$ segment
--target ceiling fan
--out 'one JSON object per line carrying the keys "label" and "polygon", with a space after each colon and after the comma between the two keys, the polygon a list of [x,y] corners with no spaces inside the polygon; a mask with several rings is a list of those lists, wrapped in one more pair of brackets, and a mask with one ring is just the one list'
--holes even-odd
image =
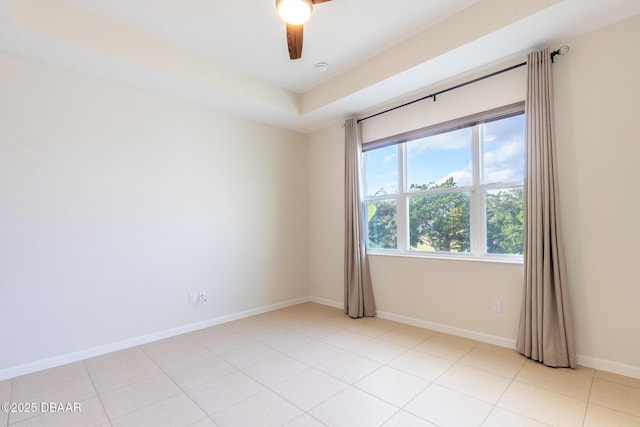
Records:
{"label": "ceiling fan", "polygon": [[280,16],[286,22],[286,27],[287,41],[290,59],[293,60],[301,58],[302,54],[303,34],[303,25],[309,18],[313,9],[313,5],[330,1],[332,0],[276,0],[276,8]]}

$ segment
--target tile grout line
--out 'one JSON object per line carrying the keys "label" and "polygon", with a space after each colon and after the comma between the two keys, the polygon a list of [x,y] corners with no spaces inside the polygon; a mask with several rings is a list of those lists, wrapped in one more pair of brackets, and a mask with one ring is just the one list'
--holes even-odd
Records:
{"label": "tile grout line", "polygon": [[[71,380],[66,379],[62,382],[51,386],[30,391],[26,393],[22,393],[20,396],[13,396],[13,390],[14,386],[13,381],[15,378],[10,379],[10,390],[9,401],[15,404],[14,400],[22,399],[34,393],[50,390],[57,387],[62,387],[74,382],[89,378],[90,381],[89,373],[84,364],[84,361],[73,362],[68,365],[75,364],[81,365],[86,375],[80,378],[70,379]],[[28,420],[36,419],[45,415],[38,407],[37,413],[33,411],[34,415],[14,422],[10,421],[11,416],[13,413],[17,414],[22,412],[9,412],[7,419],[7,426],[15,425],[19,423],[22,423]],[[67,365],[61,365],[50,369],[53,369],[63,367]],[[27,375],[36,374],[44,371],[38,371]],[[86,401],[93,397],[90,397],[78,402]],[[41,405],[46,402],[40,402]]]}
{"label": "tile grout line", "polygon": [[583,417],[583,421],[582,425],[584,426],[586,422],[587,418],[587,415],[591,397],[591,394],[593,390],[594,381],[595,379],[596,369],[593,369],[591,376],[590,386],[589,388],[589,392],[587,396],[585,408]]}
{"label": "tile grout line", "polygon": [[[13,384],[14,378],[10,378],[12,379],[9,379],[9,394],[8,401],[9,403],[13,402]],[[8,411],[6,421],[6,425],[7,427],[11,425],[10,420],[11,413],[9,412]]]}
{"label": "tile grout line", "polygon": [[[463,358],[475,349],[480,347],[478,341],[477,344],[471,348],[452,365],[432,382],[437,385],[467,397],[473,398],[480,401],[492,405],[492,408],[482,421],[481,425],[485,423],[493,411],[497,408],[504,409],[497,405],[507,391],[515,381],[515,379],[519,374],[525,365],[526,361],[520,367],[513,377],[507,377],[487,370],[472,366],[466,365],[461,362]],[[495,403],[488,402],[458,390],[453,389],[445,385],[435,382],[444,375],[456,365],[479,370],[483,372],[498,376],[509,380],[509,384],[505,388],[497,399]],[[519,413],[515,415],[522,416]],[[533,421],[540,422],[535,420]]]}
{"label": "tile grout line", "polygon": [[[154,363],[171,382],[192,402],[205,414],[206,418],[209,418],[215,424],[213,420],[205,410],[201,408],[199,404],[178,384],[175,381],[169,374],[154,358],[141,348],[140,348]],[[173,398],[180,395],[172,396],[166,398],[137,409],[127,414],[124,414],[117,418],[121,418],[125,416],[138,411],[159,403]],[[211,352],[207,349],[203,347],[207,352],[212,353],[213,357],[217,356]],[[196,421],[196,423],[202,421]],[[200,345],[199,343],[196,344]]]}
{"label": "tile grout line", "polygon": [[[515,381],[515,379],[520,373],[526,364],[526,360],[520,367],[517,372],[512,376],[514,377],[509,378],[509,384],[507,385],[494,404],[492,409],[484,420],[482,424],[484,424],[492,413],[497,409],[506,410],[498,405],[506,393]],[[519,416],[524,416],[511,411],[507,411],[515,414]],[[532,418],[524,417],[530,419]],[[533,420],[537,422],[537,420]]]}
{"label": "tile grout line", "polygon": [[[241,370],[239,371],[260,384],[268,390],[289,403],[301,411],[302,411],[303,415],[305,414],[317,420],[310,412],[311,411],[334,397],[339,394],[350,388],[354,388],[355,389],[367,393],[363,390],[360,390],[352,384],[346,382],[341,379],[320,370],[315,366],[310,365],[304,361],[302,361],[266,344],[262,343],[265,345],[274,350],[279,352],[281,356],[290,357],[295,360],[303,364],[308,367],[308,368],[321,374],[326,375],[346,385],[346,387],[342,388],[335,393],[327,397],[323,400],[307,410],[300,407],[294,402],[291,401],[284,396],[283,396],[271,387],[265,384],[258,381],[249,376]],[[352,353],[353,348],[351,349],[344,349],[331,344],[326,342],[321,339],[310,337],[313,340],[310,342],[320,342],[324,344],[329,345],[338,349],[345,352],[359,356],[358,354]],[[350,328],[345,328],[335,334],[343,333],[345,330],[362,334]],[[366,335],[369,339],[359,345],[363,345],[366,343],[371,341],[376,338],[365,334],[361,335]],[[373,397],[382,401],[391,404],[376,396],[366,393]],[[386,365],[384,364],[380,364],[382,365],[372,372],[374,372]],[[262,362],[257,363],[245,368],[246,369],[257,364]],[[276,385],[286,381],[286,379],[276,384]],[[237,402],[230,406],[236,405],[241,402]],[[249,337],[250,338],[257,342],[259,342],[253,338]],[[398,407],[392,404],[391,405],[397,408]],[[297,332],[297,328],[293,330]],[[329,334],[329,336],[334,335],[334,334]],[[329,358],[330,361],[333,358]],[[381,362],[373,361],[379,363]],[[359,347],[355,346],[354,348]],[[366,375],[370,375],[370,373]]]}
{"label": "tile grout line", "polygon": [[[599,406],[612,411],[629,416],[640,419],[640,415],[637,415],[617,408],[613,408],[609,406],[604,406],[604,404],[600,404],[594,403],[594,405]],[[598,380],[609,384],[613,384],[618,386],[630,388],[640,390],[640,388],[626,384],[616,381],[612,381],[605,378],[597,378]],[[590,391],[589,398],[591,397],[591,389]],[[596,378],[594,377],[593,381],[594,383]],[[594,371],[594,376],[595,376],[595,369]],[[592,382],[592,388],[593,384]],[[586,403],[589,404],[589,402]]]}
{"label": "tile grout line", "polygon": [[87,375],[95,392],[103,412],[110,426],[112,426],[113,425],[112,420],[107,411],[102,400],[102,398],[96,387],[92,376],[86,364],[85,360],[81,361],[84,368],[87,373]]}
{"label": "tile grout line", "polygon": [[[219,357],[223,360],[228,363],[236,369],[237,373],[241,373],[253,381],[259,384],[267,390],[273,393],[277,396],[290,404],[294,407],[302,412],[302,416],[305,414],[315,419],[309,412],[314,408],[319,405],[330,399],[350,386],[346,382],[347,386],[337,392],[307,411],[301,408],[274,390],[269,386],[255,379],[243,371],[256,365],[279,356],[291,358],[305,365],[308,369],[312,369],[324,374],[324,373],[318,370],[314,367],[287,354],[278,349],[260,341],[253,337],[241,331],[230,328],[236,333],[241,334],[255,343],[263,345],[278,353],[277,355],[268,358],[259,362],[254,363],[242,369],[239,368],[220,356],[235,350],[230,350],[224,353],[216,354],[212,354],[216,357]],[[256,393],[217,411],[216,413],[221,412],[246,400],[260,393],[261,391]],[[311,338],[310,342],[322,342],[321,340],[301,333],[301,334]],[[194,401],[195,404],[215,423],[212,417]],[[178,385],[183,392],[193,401],[193,399]],[[297,329],[293,329],[285,328],[289,331],[297,332]],[[164,373],[164,369],[161,366],[161,368]],[[327,343],[323,344],[332,345]],[[208,351],[211,350],[204,348]],[[227,376],[232,374],[222,376]],[[282,381],[283,383],[286,379]]]}
{"label": "tile grout line", "polygon": [[[112,427],[113,423],[117,418],[112,419],[107,411],[103,401],[102,396],[98,391],[93,380],[91,373],[87,367],[85,362],[83,359],[83,365],[84,365],[89,377],[93,387],[96,392],[96,396],[97,396],[101,406],[108,421]],[[116,391],[121,389],[130,385],[137,384],[146,380],[147,379],[143,379],[134,383],[123,386],[109,391],[110,392]],[[154,359],[153,362],[157,364]],[[140,346],[136,346],[135,349]],[[152,378],[154,377],[149,377]]]}
{"label": "tile grout line", "polygon": [[[244,370],[240,370],[242,373],[258,383],[266,389],[290,404],[294,407],[303,413],[289,422],[293,421],[305,415],[306,415],[319,422],[324,425],[321,421],[314,417],[310,412],[314,409],[337,395],[352,386],[352,385],[344,381],[329,374],[319,370],[314,366],[310,365],[306,362],[298,359],[265,344],[263,344],[274,350],[279,352],[281,356],[290,358],[304,365],[309,369],[319,372],[345,384],[346,386],[315,405],[307,410],[300,407],[298,405],[279,393],[270,386],[255,379],[244,372]],[[319,342],[343,351],[349,351],[325,342],[320,338],[309,337],[313,340],[310,342]],[[272,385],[277,385],[289,380],[285,379]],[[245,368],[247,369],[260,363],[257,363]],[[230,406],[231,407],[241,402],[237,402]],[[343,332],[342,330],[336,333]],[[309,336],[304,334],[302,332],[302,335]]]}
{"label": "tile grout line", "polygon": [[[309,416],[316,420],[309,412],[315,408],[333,397],[348,388],[351,384],[345,383],[346,387],[336,392],[308,410],[306,410],[300,407],[295,403],[283,396],[271,387],[255,379],[243,371],[249,368],[263,362],[279,356],[288,357],[304,365],[308,368],[326,375],[328,374],[318,370],[313,366],[303,361],[297,359],[277,349],[259,341],[252,337],[237,331],[238,332],[250,339],[256,343],[262,344],[278,353],[278,355],[253,364],[242,369],[240,369],[234,366],[237,372],[241,373],[262,386],[264,388],[290,404],[294,407],[302,412],[303,414],[293,420],[300,418],[300,416],[308,415]],[[216,413],[221,412],[246,400],[260,393],[260,391],[220,410]],[[309,337],[313,340],[310,342],[321,342],[327,345],[331,345],[313,337]],[[273,385],[275,385],[288,381],[286,379]],[[344,383],[345,382],[331,376],[330,377]]]}
{"label": "tile grout line", "polygon": [[[410,347],[405,347],[406,351],[388,361],[372,372],[366,375],[362,378],[356,381],[352,386],[365,393],[373,397],[381,400],[397,408],[397,411],[382,424],[383,425],[399,413],[404,411],[416,417],[432,424],[433,422],[425,419],[418,415],[404,409],[420,395],[424,391],[436,383],[435,381],[443,375],[454,366],[456,365],[461,358],[477,346],[477,344],[472,347],[463,355],[450,366],[437,377],[433,380],[428,380],[414,374],[394,367],[389,364],[412,350],[421,353],[429,354],[429,355],[447,360],[448,359],[429,353],[422,352],[414,349],[418,346],[429,341],[438,334],[437,333]],[[425,387],[403,405],[399,407],[392,403],[365,390],[359,388],[354,384],[369,376],[383,368],[386,367],[400,372],[420,380],[428,382],[427,386]]]}
{"label": "tile grout line", "polygon": [[[155,364],[155,365],[163,374],[154,375],[114,389],[105,393],[109,393],[123,389],[130,386],[135,385],[156,377],[165,376],[187,397],[207,415],[206,411],[202,410],[192,398],[178,385],[164,368],[158,363],[156,359],[143,348],[144,344],[130,348],[136,348],[143,352],[148,359]],[[111,423],[118,419],[154,405],[173,398],[179,396],[178,394],[161,399],[160,400],[140,407],[117,417],[112,420],[102,402],[101,394],[96,390],[96,392],[99,398],[104,411]],[[191,337],[186,337],[186,334],[181,334],[176,336],[167,338],[168,339],[184,336],[192,341]],[[211,356],[217,356],[204,347],[203,349],[213,355]],[[90,374],[87,368],[87,372]],[[93,385],[93,378],[92,383]]]}

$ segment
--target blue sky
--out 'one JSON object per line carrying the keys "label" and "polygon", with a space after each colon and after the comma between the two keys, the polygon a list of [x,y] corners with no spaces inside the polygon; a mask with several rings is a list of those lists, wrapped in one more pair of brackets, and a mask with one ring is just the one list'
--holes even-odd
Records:
{"label": "blue sky", "polygon": [[[472,166],[471,128],[466,128],[452,132],[412,141],[407,144],[407,188],[412,184],[440,183],[452,176],[458,185],[472,185]],[[483,183],[507,182],[523,180],[524,136],[524,114],[484,124],[482,131],[483,140],[482,159],[484,166]],[[398,170],[398,155],[396,145],[366,153],[365,166],[367,188],[366,195],[371,196],[382,189],[387,195],[397,192]]]}

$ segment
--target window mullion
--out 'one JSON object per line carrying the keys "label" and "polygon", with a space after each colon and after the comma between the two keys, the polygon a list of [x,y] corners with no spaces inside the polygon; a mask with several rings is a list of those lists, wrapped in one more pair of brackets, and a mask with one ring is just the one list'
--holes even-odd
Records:
{"label": "window mullion", "polygon": [[479,258],[484,252],[484,241],[485,237],[484,222],[484,203],[481,182],[482,159],[481,158],[481,140],[482,136],[481,125],[476,125],[472,127],[472,160],[473,188],[471,191],[470,205],[471,251],[472,255]]}
{"label": "window mullion", "polygon": [[397,222],[398,250],[401,252],[408,252],[408,223],[409,219],[408,214],[408,204],[406,184],[406,144],[398,144],[398,184],[397,211]]}

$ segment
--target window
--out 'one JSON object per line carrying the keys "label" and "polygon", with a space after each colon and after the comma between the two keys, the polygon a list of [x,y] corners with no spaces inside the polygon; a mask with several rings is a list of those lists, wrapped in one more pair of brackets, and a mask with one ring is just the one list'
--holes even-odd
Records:
{"label": "window", "polygon": [[521,259],[524,234],[524,113],[522,103],[425,129],[383,141],[365,145],[364,161],[365,201],[367,225],[367,247],[372,252],[383,252],[448,255],[475,257]]}

